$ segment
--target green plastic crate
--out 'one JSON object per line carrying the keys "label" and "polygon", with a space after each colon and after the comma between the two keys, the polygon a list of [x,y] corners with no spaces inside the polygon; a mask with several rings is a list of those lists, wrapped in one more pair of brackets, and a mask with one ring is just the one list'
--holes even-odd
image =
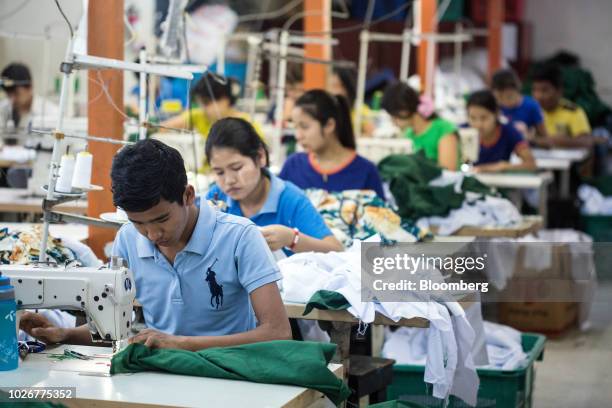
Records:
{"label": "green plastic crate", "polygon": [[[582,231],[591,236],[594,242],[604,242],[608,243],[612,242],[612,215],[588,215],[582,214],[580,217]],[[608,245],[594,245],[595,252],[594,256],[596,272],[599,279],[612,279],[612,252],[608,251]],[[602,176],[595,179],[585,181],[596,188],[605,196],[612,196],[612,176]]]}
{"label": "green plastic crate", "polygon": [[[528,354],[528,365],[523,369],[508,371],[489,369],[478,369],[477,372],[480,379],[480,385],[478,393],[478,408],[494,407],[499,408],[532,408],[533,388],[535,375],[534,370],[534,361],[543,359],[543,355],[546,337],[542,335],[533,333],[522,333],[522,344],[524,352]],[[444,407],[444,402],[431,396],[431,386],[423,381],[424,366],[416,365],[394,365],[393,382],[387,389],[387,398],[391,400],[396,399],[400,400],[404,399],[433,408]],[[448,407],[455,408],[469,407],[464,402],[457,398],[451,396]]]}
{"label": "green plastic crate", "polygon": [[612,215],[582,215],[581,217],[582,228],[584,232],[592,237],[595,242],[612,242]]}

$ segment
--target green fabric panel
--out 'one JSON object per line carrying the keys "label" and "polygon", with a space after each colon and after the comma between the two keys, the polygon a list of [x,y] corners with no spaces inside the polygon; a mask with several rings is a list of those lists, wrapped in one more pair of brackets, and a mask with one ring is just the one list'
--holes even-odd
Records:
{"label": "green fabric panel", "polygon": [[379,162],[378,167],[382,180],[391,182],[399,177],[401,177],[407,181],[420,184],[426,184],[430,181],[438,177],[442,174],[442,170],[434,163],[427,159],[424,152],[420,151],[411,155],[406,155],[396,154],[387,156]]}
{"label": "green fabric panel", "polygon": [[418,185],[411,185],[395,184],[391,190],[398,203],[400,217],[415,220],[421,217],[430,216],[445,216],[452,210],[460,207],[464,199],[464,194],[454,192],[454,186],[433,187]]}
{"label": "green fabric panel", "polygon": [[[485,195],[494,195],[494,190],[481,182],[477,179],[473,177],[464,177],[461,188],[464,192],[468,191]],[[531,174],[533,173],[528,171],[524,174]]]}
{"label": "green fabric panel", "polygon": [[335,291],[319,290],[313,294],[307,303],[303,315],[304,316],[310,313],[314,308],[326,310],[345,310],[349,308],[350,304],[343,295]]}
{"label": "green fabric panel", "polygon": [[294,385],[314,389],[323,393],[332,401],[337,404],[347,399],[350,393],[349,387],[326,367],[337,349],[335,344],[302,341],[279,340],[228,347],[215,347],[194,352],[175,349],[152,349],[140,344],[133,344],[114,356],[111,363],[111,374],[128,373],[147,371],[161,371],[177,374],[275,384]]}

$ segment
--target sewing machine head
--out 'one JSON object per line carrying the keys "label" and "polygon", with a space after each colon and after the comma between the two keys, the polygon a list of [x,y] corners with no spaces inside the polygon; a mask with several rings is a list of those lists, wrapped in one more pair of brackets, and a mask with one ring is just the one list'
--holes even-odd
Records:
{"label": "sewing machine head", "polygon": [[135,290],[132,272],[122,265],[121,259],[115,257],[110,264],[99,268],[71,266],[59,266],[46,264],[24,265],[0,265],[0,274],[9,277],[15,289],[15,296],[18,308],[81,310],[85,311],[93,341],[111,341],[115,342],[127,339],[130,331]]}
{"label": "sewing machine head", "polygon": [[[480,147],[478,130],[473,128],[460,128],[459,131],[461,150],[461,160],[463,164],[467,164],[471,168],[472,164],[477,162],[479,158],[480,151]],[[462,170],[466,167],[462,166]]]}

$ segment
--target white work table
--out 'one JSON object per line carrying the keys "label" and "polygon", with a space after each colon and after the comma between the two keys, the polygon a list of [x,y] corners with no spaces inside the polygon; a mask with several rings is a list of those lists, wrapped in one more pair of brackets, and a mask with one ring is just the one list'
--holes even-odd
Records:
{"label": "white work table", "polygon": [[547,219],[548,185],[553,181],[553,174],[549,171],[536,173],[477,173],[471,174],[481,182],[489,187],[511,189],[535,189],[539,190],[539,198],[538,213],[542,216],[544,225],[545,226]]}
{"label": "white work table", "polygon": [[[76,399],[55,400],[71,407],[119,407],[134,403],[139,407],[164,407],[168,406],[195,407],[303,407],[311,405],[322,398],[322,394],[313,390],[297,386],[264,384],[251,382],[178,375],[156,372],[147,372],[109,376],[100,376],[83,375],[75,371],[61,371],[60,365],[67,360],[56,362],[43,355],[30,354],[17,370],[0,373],[0,384],[4,387],[76,387]],[[110,348],[78,346],[69,346],[74,350],[87,354],[110,353]],[[329,368],[338,376],[342,377],[342,365],[330,364]],[[58,347],[60,354],[65,346]]]}
{"label": "white work table", "polygon": [[589,154],[589,150],[585,148],[571,148],[563,149],[559,148],[549,149],[534,148],[532,151],[534,158],[539,159],[547,159],[568,160],[571,162],[579,162],[585,160]]}
{"label": "white work table", "polygon": [[548,172],[543,172],[541,173],[474,173],[473,176],[483,183],[491,187],[499,188],[520,189],[538,189],[546,185],[552,181],[553,177],[552,173]]}
{"label": "white work table", "polygon": [[569,198],[570,194],[570,171],[572,164],[584,161],[589,155],[589,150],[584,148],[568,149],[537,149],[532,149],[532,153],[536,161],[537,168],[543,170],[552,170],[560,172],[560,196],[563,198]]}
{"label": "white work table", "polygon": [[[42,205],[43,197],[35,197],[30,194],[27,189],[0,188],[0,212],[21,213],[28,213],[32,214],[43,213]],[[79,214],[85,214],[87,211],[87,200],[85,199],[60,204],[54,208],[61,211]]]}

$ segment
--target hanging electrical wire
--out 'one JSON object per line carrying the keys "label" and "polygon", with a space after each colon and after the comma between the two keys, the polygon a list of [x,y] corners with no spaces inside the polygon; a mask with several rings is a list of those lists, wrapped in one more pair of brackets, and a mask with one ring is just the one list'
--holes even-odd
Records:
{"label": "hanging electrical wire", "polygon": [[73,38],[74,36],[74,31],[72,25],[64,12],[58,0],[54,0],[57,7],[59,11],[66,23],[70,32],[70,38]]}

